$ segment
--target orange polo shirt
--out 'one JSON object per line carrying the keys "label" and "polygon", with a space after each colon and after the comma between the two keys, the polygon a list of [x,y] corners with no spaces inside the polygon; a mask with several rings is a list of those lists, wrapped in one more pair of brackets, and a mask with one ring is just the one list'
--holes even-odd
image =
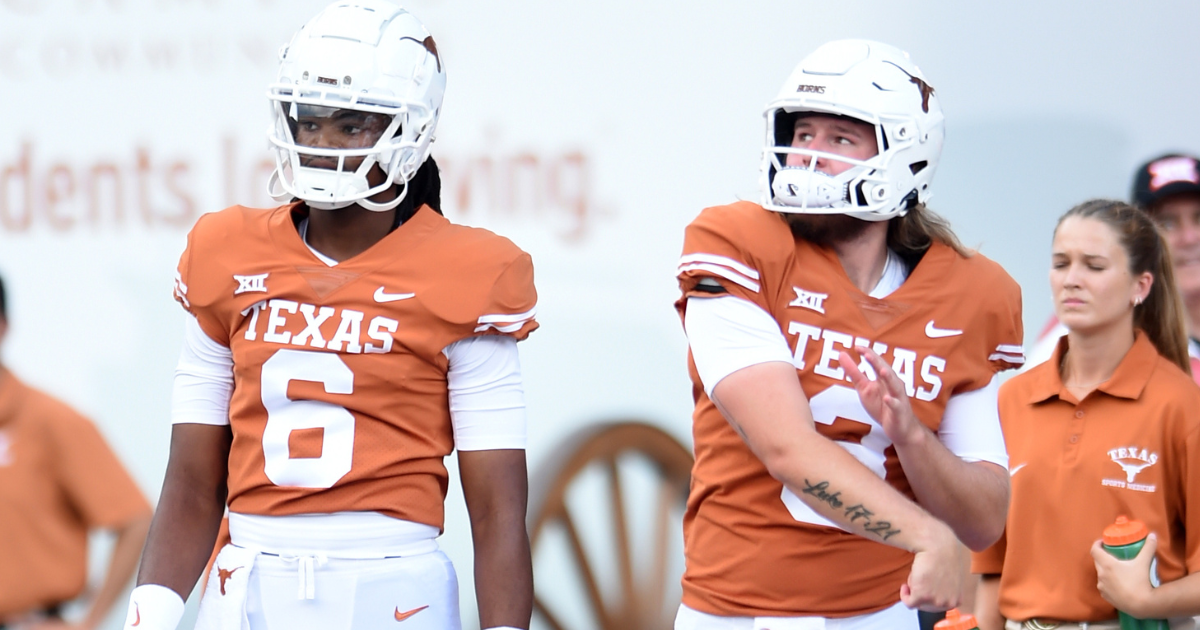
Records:
{"label": "orange polo shirt", "polygon": [[1111,378],[1079,402],[1062,384],[1058,369],[1069,340],[1063,336],[1052,359],[1004,383],[999,396],[1000,415],[1009,452],[1012,495],[1005,534],[995,546],[974,556],[973,572],[1000,575],[999,611],[1008,619],[1022,621],[1034,618],[1080,622],[1114,619],[1118,612],[1100,596],[1090,546],[1120,514],[1145,522],[1158,538],[1158,573],[1165,583],[1200,569],[1200,388],[1179,368],[1161,356],[1141,331]]}
{"label": "orange polo shirt", "polygon": [[53,605],[78,597],[86,583],[88,529],[118,527],[150,512],[150,505],[91,422],[63,403],[21,382],[0,366],[0,618]]}

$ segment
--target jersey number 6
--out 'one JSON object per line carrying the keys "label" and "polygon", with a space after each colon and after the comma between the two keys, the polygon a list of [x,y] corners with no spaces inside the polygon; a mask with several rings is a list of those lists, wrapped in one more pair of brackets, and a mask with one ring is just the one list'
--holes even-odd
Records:
{"label": "jersey number 6", "polygon": [[[268,416],[262,439],[266,477],[277,486],[311,488],[329,488],[351,470],[355,429],[355,417],[342,406],[318,401],[288,399],[287,392],[289,383],[294,380],[322,383],[326,392],[332,394],[353,394],[355,376],[338,355],[329,353],[281,349],[263,364],[261,372],[261,397]],[[321,456],[314,458],[292,458],[289,441],[293,430],[324,429]]]}

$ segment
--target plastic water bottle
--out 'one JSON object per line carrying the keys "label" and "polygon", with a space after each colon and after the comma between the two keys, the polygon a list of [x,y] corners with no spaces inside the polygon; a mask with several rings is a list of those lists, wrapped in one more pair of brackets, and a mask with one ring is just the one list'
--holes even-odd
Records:
{"label": "plastic water bottle", "polygon": [[[1114,523],[1103,530],[1102,545],[1109,554],[1121,560],[1130,560],[1136,557],[1143,547],[1149,531],[1145,524],[1136,520],[1131,520],[1122,515],[1117,517]],[[1169,630],[1168,621],[1155,619],[1139,619],[1118,610],[1121,630]],[[1156,587],[1160,584],[1156,569],[1158,560],[1152,559],[1149,578],[1152,586]]]}
{"label": "plastic water bottle", "polygon": [[978,626],[976,618],[972,615],[968,613],[962,613],[957,609],[952,609],[946,612],[945,619],[936,623],[934,627],[935,630],[978,630]]}

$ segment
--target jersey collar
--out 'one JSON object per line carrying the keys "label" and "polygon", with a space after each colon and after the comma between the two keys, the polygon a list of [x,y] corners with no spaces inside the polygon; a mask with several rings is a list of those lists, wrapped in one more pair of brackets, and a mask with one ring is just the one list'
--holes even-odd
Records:
{"label": "jersey collar", "polygon": [[[1144,332],[1136,330],[1134,344],[1122,359],[1111,378],[1095,388],[1113,397],[1135,400],[1139,398],[1151,378],[1159,357],[1157,350]],[[1062,382],[1058,367],[1069,346],[1069,340],[1066,334],[1060,338],[1052,358],[1029,373],[1037,376],[1029,402],[1034,404],[1046,401],[1053,397],[1074,399]]]}

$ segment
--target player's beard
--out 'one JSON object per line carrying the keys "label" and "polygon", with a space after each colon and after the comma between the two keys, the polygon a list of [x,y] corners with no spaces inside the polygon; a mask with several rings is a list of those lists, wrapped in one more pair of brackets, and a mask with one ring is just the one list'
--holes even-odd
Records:
{"label": "player's beard", "polygon": [[795,237],[804,239],[820,247],[828,247],[853,240],[862,235],[869,226],[869,222],[843,214],[789,214],[784,215]]}

